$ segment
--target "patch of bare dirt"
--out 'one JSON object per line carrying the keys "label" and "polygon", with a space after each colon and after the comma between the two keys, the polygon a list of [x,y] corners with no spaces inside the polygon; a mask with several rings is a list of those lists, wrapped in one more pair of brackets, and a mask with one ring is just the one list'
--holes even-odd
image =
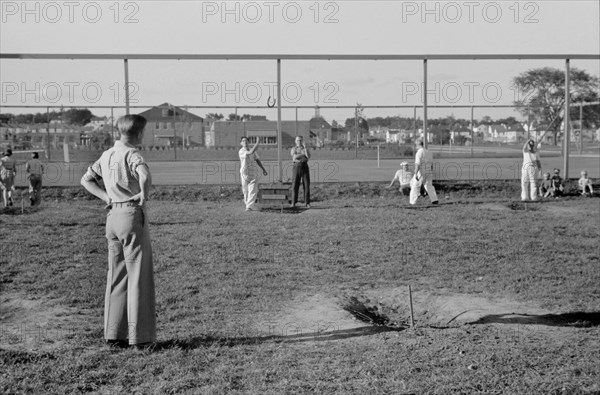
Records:
{"label": "patch of bare dirt", "polygon": [[276,312],[269,312],[268,317],[260,317],[261,321],[268,322],[268,333],[262,333],[263,336],[271,336],[283,341],[322,340],[354,336],[358,336],[364,328],[371,328],[370,325],[358,319],[351,313],[344,309],[344,300],[329,297],[319,294],[299,297],[287,303],[283,308]]}
{"label": "patch of bare dirt", "polygon": [[71,318],[79,313],[73,309],[69,309],[57,303],[53,303],[39,299],[34,300],[28,299],[23,295],[15,293],[1,293],[0,298],[0,319],[2,326],[0,333],[0,348],[15,350],[32,350],[51,351],[59,348],[64,345],[67,340],[74,335],[75,327]]}

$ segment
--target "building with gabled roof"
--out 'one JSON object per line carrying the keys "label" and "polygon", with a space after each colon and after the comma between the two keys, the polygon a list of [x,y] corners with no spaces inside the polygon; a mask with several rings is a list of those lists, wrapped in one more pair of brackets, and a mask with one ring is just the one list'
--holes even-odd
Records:
{"label": "building with gabled roof", "polygon": [[527,138],[527,132],[520,123],[517,123],[512,125],[498,124],[494,124],[488,126],[488,131],[483,138],[487,141],[507,143],[517,143],[523,141]]}
{"label": "building with gabled roof", "polygon": [[173,146],[176,139],[179,145],[190,146],[200,146],[204,145],[204,119],[201,117],[179,107],[171,105],[170,103],[165,103],[138,114],[144,117],[148,121],[143,138],[142,145],[147,146]]}

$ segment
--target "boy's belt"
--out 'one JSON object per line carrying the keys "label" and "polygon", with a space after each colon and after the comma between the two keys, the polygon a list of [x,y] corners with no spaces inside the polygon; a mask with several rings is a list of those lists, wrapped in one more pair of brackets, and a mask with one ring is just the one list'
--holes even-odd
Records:
{"label": "boy's belt", "polygon": [[115,207],[139,207],[139,206],[138,202],[132,201],[127,201],[125,202],[111,202],[111,206],[114,208]]}

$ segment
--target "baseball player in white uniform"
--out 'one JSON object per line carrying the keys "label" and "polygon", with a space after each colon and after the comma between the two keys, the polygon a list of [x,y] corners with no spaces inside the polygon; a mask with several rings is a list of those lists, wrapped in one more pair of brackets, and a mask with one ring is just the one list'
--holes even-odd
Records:
{"label": "baseball player in white uniform", "polygon": [[254,207],[258,191],[258,187],[257,182],[258,174],[255,163],[261,168],[264,176],[268,175],[267,171],[264,168],[256,151],[259,144],[259,137],[256,143],[252,148],[249,148],[249,143],[248,138],[244,136],[241,139],[240,143],[242,147],[239,152],[239,157],[241,162],[240,173],[243,194],[246,211],[251,211]]}
{"label": "baseball player in white uniform", "polygon": [[537,173],[541,171],[541,163],[537,152],[542,143],[536,144],[533,139],[529,139],[525,144],[523,148],[523,162],[522,166],[521,189],[522,187],[521,196],[521,200],[526,201],[530,199],[533,201],[537,200],[537,192],[538,188],[537,183]]}
{"label": "baseball player in white uniform", "polygon": [[414,143],[418,149],[415,158],[415,174],[411,182],[411,189],[409,199],[411,205],[415,205],[420,193],[421,186],[423,184],[432,204],[438,204],[438,200],[435,188],[434,188],[432,183],[433,175],[433,154],[424,148],[423,140],[419,139]]}

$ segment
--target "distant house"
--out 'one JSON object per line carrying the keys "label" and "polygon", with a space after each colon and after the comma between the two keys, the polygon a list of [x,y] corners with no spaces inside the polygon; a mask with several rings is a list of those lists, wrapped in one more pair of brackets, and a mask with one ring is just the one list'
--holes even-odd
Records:
{"label": "distant house", "polygon": [[385,135],[385,139],[386,143],[398,143],[399,141],[399,135],[400,131],[396,129],[392,129],[386,128]]}
{"label": "distant house", "polygon": [[60,148],[65,144],[74,145],[81,145],[81,135],[84,127],[72,125],[59,122],[51,122],[48,130],[48,123],[32,124],[0,124],[0,141],[3,146],[10,146],[14,149],[46,148],[49,144],[51,148]]}
{"label": "distant house", "polygon": [[149,146],[170,146],[174,145],[174,141],[182,142],[184,146],[195,145],[204,145],[205,141],[204,128],[204,119],[179,107],[174,106],[168,103],[163,103],[139,114],[148,120],[143,138],[142,145]]}
{"label": "distant house", "polygon": [[310,119],[309,124],[309,129],[310,131],[309,136],[312,142],[315,146],[320,147],[327,143],[332,142],[332,126],[317,112],[314,117]]}
{"label": "distant house", "polygon": [[378,140],[385,141],[387,137],[389,129],[388,127],[377,125],[377,126],[369,128],[369,135],[368,139],[372,141]]}
{"label": "distant house", "polygon": [[493,124],[488,126],[488,131],[484,135],[484,141],[507,143],[517,143],[526,140],[528,134],[526,130],[521,124],[517,123],[512,125],[498,124]]}
{"label": "distant house", "polygon": [[98,130],[102,129],[107,126],[111,126],[112,124],[112,119],[109,117],[103,116],[105,117],[98,117],[94,116],[86,126],[91,126],[93,131],[94,130]]}
{"label": "distant house", "polygon": [[507,143],[515,143],[524,142],[527,138],[527,132],[521,124],[517,123],[507,127],[505,134]]}
{"label": "distant house", "polygon": [[342,127],[332,127],[331,130],[331,135],[329,141],[332,142],[336,142],[340,141],[345,142],[349,142],[350,140],[350,136],[348,132]]}
{"label": "distant house", "polygon": [[504,125],[500,124],[492,124],[488,126],[488,129],[484,139],[487,141],[496,142],[505,142],[505,138],[506,128]]}
{"label": "distant house", "polygon": [[449,144],[451,136],[449,128],[442,125],[437,125],[431,127],[428,132],[428,140],[434,144]]}
{"label": "distant house", "polygon": [[450,132],[450,142],[453,144],[460,145],[464,145],[468,143],[466,142],[471,142],[472,136],[471,137],[472,132],[471,129],[464,127],[460,127],[455,129]]}
{"label": "distant house", "polygon": [[474,128],[473,129],[476,139],[478,139],[486,141],[486,136],[488,132],[488,125],[482,124],[480,124],[480,125]]}

